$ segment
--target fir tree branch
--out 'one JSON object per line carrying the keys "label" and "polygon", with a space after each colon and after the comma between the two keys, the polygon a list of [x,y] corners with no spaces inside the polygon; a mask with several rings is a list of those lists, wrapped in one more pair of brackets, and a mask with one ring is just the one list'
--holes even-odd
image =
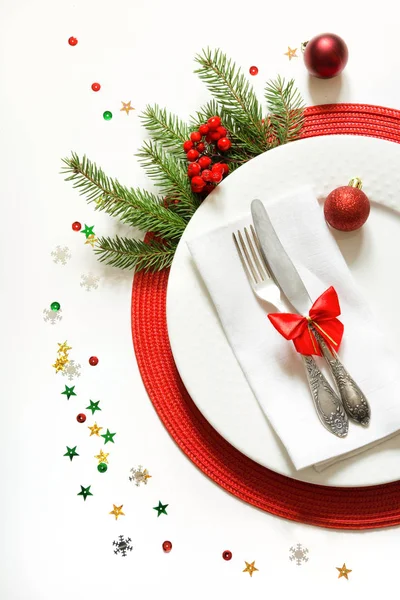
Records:
{"label": "fir tree branch", "polygon": [[269,81],[266,86],[265,91],[265,96],[270,113],[269,118],[279,144],[283,144],[297,139],[304,122],[304,110],[305,106],[302,98],[299,92],[294,86],[294,81],[292,78],[285,86],[285,80],[278,76],[276,80]]}
{"label": "fir tree branch", "polygon": [[166,153],[157,143],[148,140],[143,143],[142,148],[137,155],[148,176],[153,179],[158,187],[160,187],[162,194],[173,200],[178,200],[178,204],[175,205],[175,210],[181,215],[189,219],[194,213],[200,202],[199,198],[192,192],[189,179],[183,162],[177,161],[175,157]]}
{"label": "fir tree branch", "polygon": [[115,238],[101,237],[97,242],[95,248],[95,252],[98,256],[98,260],[112,266],[125,269],[146,270],[144,271],[152,270],[157,271],[168,267],[171,265],[176,248],[176,244],[159,242],[153,239],[148,242],[116,236]]}
{"label": "fir tree branch", "polygon": [[63,159],[64,164],[63,173],[70,175],[65,180],[73,182],[73,187],[78,189],[81,195],[85,195],[88,203],[96,202],[96,210],[103,210],[114,217],[118,217],[122,222],[140,229],[145,232],[149,231],[166,239],[174,239],[179,240],[187,224],[187,220],[162,205],[158,197],[145,190],[135,189],[129,189],[123,186],[116,180],[105,176],[103,171],[84,156],[81,161],[77,155],[73,153],[71,157]]}
{"label": "fir tree branch", "polygon": [[251,85],[240,69],[236,67],[235,63],[218,49],[212,53],[208,48],[201,55],[197,55],[195,59],[201,66],[195,71],[206,84],[211,93],[218,103],[238,124],[241,128],[242,132],[246,131],[246,138],[253,141],[254,152],[263,153],[267,148],[265,133],[265,128],[262,123],[262,111],[261,106]]}
{"label": "fir tree branch", "polygon": [[148,105],[142,115],[140,115],[144,126],[155,141],[161,143],[163,147],[171,152],[184,157],[183,144],[189,138],[190,132],[189,127],[175,115],[169,113],[164,109],[160,108],[157,104],[153,106]]}

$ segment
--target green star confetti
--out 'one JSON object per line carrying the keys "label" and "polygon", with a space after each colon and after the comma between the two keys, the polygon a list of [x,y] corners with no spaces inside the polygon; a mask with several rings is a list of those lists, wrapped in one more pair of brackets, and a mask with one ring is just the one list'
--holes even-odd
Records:
{"label": "green star confetti", "polygon": [[85,224],[84,230],[83,228],[81,231],[81,233],[84,233],[86,237],[86,240],[90,235],[94,235],[94,230],[93,232],[94,226],[90,226],[90,227]]}
{"label": "green star confetti", "polygon": [[117,434],[115,433],[111,433],[107,427],[107,431],[106,434],[101,434],[101,437],[103,437],[105,441],[105,444],[110,441],[113,443],[114,443],[113,437]]}
{"label": "green star confetti", "polygon": [[90,487],[92,486],[89,486],[86,488],[81,485],[81,492],[76,495],[80,496],[84,496],[83,497],[85,501],[88,496],[93,496],[93,495],[90,491]]}
{"label": "green star confetti", "polygon": [[67,454],[66,452],[63,456],[68,456],[72,462],[74,456],[79,456],[79,455],[76,451],[77,446],[76,446],[72,448],[68,448],[70,447],[66,446],[67,450]]}
{"label": "green star confetti", "polygon": [[68,400],[69,400],[71,396],[77,396],[77,395],[74,391],[75,386],[69,387],[66,384],[65,386],[65,390],[60,394],[65,395],[66,395]]}
{"label": "green star confetti", "polygon": [[167,515],[166,509],[168,506],[168,504],[163,505],[160,500],[159,503],[157,507],[153,507],[154,510],[157,510],[158,514],[157,516],[159,517],[162,513],[163,514]]}
{"label": "green star confetti", "polygon": [[90,401],[90,405],[85,409],[93,411],[92,412],[92,415],[94,415],[96,411],[101,411],[101,408],[98,406],[100,401],[94,402],[91,399]]}

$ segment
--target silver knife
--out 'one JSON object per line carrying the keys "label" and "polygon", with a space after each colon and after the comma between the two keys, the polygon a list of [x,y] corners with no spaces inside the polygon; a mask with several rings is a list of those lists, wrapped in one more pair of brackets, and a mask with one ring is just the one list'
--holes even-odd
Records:
{"label": "silver knife", "polygon": [[[282,245],[271,222],[263,203],[258,199],[252,201],[251,210],[254,224],[264,258],[272,277],[283,292],[298,314],[307,315],[312,303],[311,299],[297,271]],[[338,388],[345,411],[352,420],[364,426],[369,425],[371,413],[369,404],[364,394],[342,364],[337,354],[329,349],[324,340],[315,329],[312,330],[318,341],[323,355],[329,366]]]}

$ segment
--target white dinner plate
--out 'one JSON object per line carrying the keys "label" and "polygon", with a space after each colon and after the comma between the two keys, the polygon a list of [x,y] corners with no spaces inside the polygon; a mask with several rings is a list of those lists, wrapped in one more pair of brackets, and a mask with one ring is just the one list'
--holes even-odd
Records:
{"label": "white dinner plate", "polygon": [[333,189],[348,182],[354,175],[362,178],[365,191],[372,202],[371,214],[363,228],[353,233],[335,232],[336,240],[357,282],[364,290],[374,311],[380,314],[380,321],[387,334],[400,339],[400,279],[399,274],[400,252],[400,145],[388,141],[356,136],[321,136],[291,143],[259,156],[242,166],[221,183],[200,207],[188,225],[179,244],[170,273],[167,297],[167,318],[170,341],[177,368],[190,395],[202,413],[220,434],[241,452],[268,468],[296,479],[328,485],[358,486],[378,484],[400,479],[400,435],[354,457],[342,461],[317,474],[313,466],[296,472],[284,447],[274,432],[247,383],[240,367],[229,345],[206,288],[194,265],[185,242],[215,228],[249,214],[251,199],[264,196],[266,189],[269,195],[287,195],[303,185],[312,185],[318,198],[323,199]]}

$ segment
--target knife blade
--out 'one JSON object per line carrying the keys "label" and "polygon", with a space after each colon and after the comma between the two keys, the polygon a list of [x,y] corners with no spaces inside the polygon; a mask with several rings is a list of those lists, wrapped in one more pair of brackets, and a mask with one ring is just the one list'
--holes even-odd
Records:
{"label": "knife blade", "polygon": [[[311,305],[311,299],[303,282],[293,263],[284,248],[272,224],[265,206],[258,198],[251,202],[251,212],[261,251],[271,275],[297,313],[306,316]],[[365,426],[369,425],[371,413],[369,404],[364,394],[342,364],[337,354],[329,349],[319,332],[313,327],[313,332],[318,342],[324,357],[336,382],[345,409],[348,415],[352,420]]]}

